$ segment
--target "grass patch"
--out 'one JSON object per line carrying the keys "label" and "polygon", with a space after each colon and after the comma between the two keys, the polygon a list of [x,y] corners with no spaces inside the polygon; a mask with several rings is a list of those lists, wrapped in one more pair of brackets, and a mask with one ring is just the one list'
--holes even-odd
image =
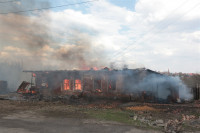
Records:
{"label": "grass patch", "polygon": [[124,123],[122,124],[132,125],[136,127],[146,129],[150,129],[159,130],[159,128],[150,126],[146,123],[144,123],[138,120],[133,120],[134,112],[129,110],[123,110],[119,108],[108,109],[96,108],[90,108],[77,106],[71,105],[55,105],[53,106],[44,106],[40,109],[37,111],[47,116],[52,117],[61,117],[80,118],[90,118],[99,120],[103,120],[113,122]]}
{"label": "grass patch", "polygon": [[127,111],[119,109],[91,109],[89,110],[85,110],[84,113],[86,113],[89,117],[94,118],[100,120],[112,121],[126,124],[130,125],[134,125],[136,127],[145,129],[149,129],[160,130],[160,129],[156,127],[152,127],[147,124],[142,122],[138,120],[133,120],[133,118],[129,116],[134,116],[134,114],[129,111]]}
{"label": "grass patch", "polygon": [[97,110],[88,110],[87,114],[93,118],[104,120],[115,121],[117,122],[128,123],[130,122],[130,115],[126,112],[124,112],[120,110],[110,110],[112,109],[106,110],[99,109]]}

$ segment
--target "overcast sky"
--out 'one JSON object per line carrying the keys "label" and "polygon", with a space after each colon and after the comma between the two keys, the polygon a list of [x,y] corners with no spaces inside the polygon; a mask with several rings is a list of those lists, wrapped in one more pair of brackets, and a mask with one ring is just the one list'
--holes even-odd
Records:
{"label": "overcast sky", "polygon": [[[101,0],[92,2],[85,4],[74,5],[46,10],[13,14],[7,12],[11,12],[64,5],[84,2],[84,0],[47,0],[17,0],[19,1],[9,3],[0,3],[0,12],[9,14],[0,14],[0,62],[23,62],[24,69],[32,69],[36,70],[47,69],[85,69],[89,67],[103,67],[112,65],[118,69],[125,64],[130,68],[143,67],[158,71],[167,71],[168,69],[172,72],[200,72],[200,0]],[[7,0],[0,0],[2,2]]]}

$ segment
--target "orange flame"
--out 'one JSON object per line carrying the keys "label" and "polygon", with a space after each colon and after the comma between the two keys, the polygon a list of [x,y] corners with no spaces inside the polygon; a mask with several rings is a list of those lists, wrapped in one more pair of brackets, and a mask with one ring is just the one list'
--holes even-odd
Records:
{"label": "orange flame", "polygon": [[64,90],[70,90],[70,83],[69,85],[70,81],[67,79],[65,79],[64,82],[63,86]]}
{"label": "orange flame", "polygon": [[96,67],[93,67],[93,70],[98,71],[96,70],[100,70]]}
{"label": "orange flame", "polygon": [[75,82],[75,90],[82,90],[81,81],[82,80],[76,79]]}
{"label": "orange flame", "polygon": [[96,89],[97,92],[102,92],[102,90],[100,89]]}

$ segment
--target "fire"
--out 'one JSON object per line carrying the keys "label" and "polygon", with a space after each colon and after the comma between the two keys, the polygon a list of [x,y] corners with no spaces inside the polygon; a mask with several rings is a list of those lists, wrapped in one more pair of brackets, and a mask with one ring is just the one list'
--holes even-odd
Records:
{"label": "fire", "polygon": [[75,82],[75,90],[82,90],[81,81],[82,80],[76,79]]}
{"label": "fire", "polygon": [[[74,89],[75,90],[82,90],[82,86],[81,81],[80,79],[76,79],[75,82],[74,81],[74,80],[65,79],[63,82],[63,90],[74,90],[72,89],[73,87]],[[73,82],[74,83],[74,87],[73,86]]]}
{"label": "fire", "polygon": [[36,77],[36,74],[34,73],[32,73],[32,77]]}
{"label": "fire", "polygon": [[36,94],[38,92],[34,91],[31,91],[32,94]]}
{"label": "fire", "polygon": [[93,67],[93,70],[98,71],[96,70],[100,70],[96,67]]}
{"label": "fire", "polygon": [[109,84],[109,89],[113,88],[112,87],[110,83]]}
{"label": "fire", "polygon": [[22,94],[37,94],[37,88],[35,86],[31,86],[30,87],[31,83],[24,81],[23,81],[17,90],[17,93]]}
{"label": "fire", "polygon": [[102,90],[100,89],[96,89],[96,92],[102,92]]}
{"label": "fire", "polygon": [[[92,70],[97,71],[101,69],[97,67],[88,67],[84,66],[83,68],[82,66],[82,70]],[[103,67],[102,68],[103,70]]]}
{"label": "fire", "polygon": [[33,90],[26,89],[24,90],[17,90],[17,93],[24,94],[37,94],[37,91]]}
{"label": "fire", "polygon": [[64,90],[70,90],[70,80],[69,79],[65,79],[64,82],[63,86]]}

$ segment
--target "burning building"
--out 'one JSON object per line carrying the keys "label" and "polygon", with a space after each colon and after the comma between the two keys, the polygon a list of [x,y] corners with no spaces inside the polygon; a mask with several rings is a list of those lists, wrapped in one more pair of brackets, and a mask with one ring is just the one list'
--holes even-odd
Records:
{"label": "burning building", "polygon": [[[107,69],[109,68],[105,68],[101,70],[93,70],[95,69],[87,70],[75,70],[53,71],[23,71],[26,72],[32,73],[32,80],[30,84],[31,86],[30,92],[38,93],[43,94],[47,93],[59,95],[82,96],[90,96],[112,98],[119,98],[125,97],[131,100],[143,101],[152,102],[173,102],[177,101],[177,99],[181,98],[185,98],[183,94],[185,90],[184,85],[181,85],[181,82],[176,79],[172,77],[167,76],[148,69],[134,69],[112,70]],[[18,92],[26,87],[19,86]]]}

